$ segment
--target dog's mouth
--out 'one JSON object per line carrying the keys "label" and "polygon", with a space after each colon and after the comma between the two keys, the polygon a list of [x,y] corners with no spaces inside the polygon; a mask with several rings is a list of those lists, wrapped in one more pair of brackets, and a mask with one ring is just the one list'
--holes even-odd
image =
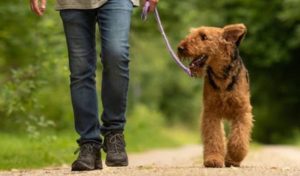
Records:
{"label": "dog's mouth", "polygon": [[208,56],[206,55],[200,55],[200,56],[195,58],[189,63],[189,67],[192,68],[199,68],[204,66],[208,58]]}

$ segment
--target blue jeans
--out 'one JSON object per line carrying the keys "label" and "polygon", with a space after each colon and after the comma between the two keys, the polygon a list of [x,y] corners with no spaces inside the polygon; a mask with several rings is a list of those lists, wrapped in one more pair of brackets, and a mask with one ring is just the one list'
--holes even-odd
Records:
{"label": "blue jeans", "polygon": [[[110,131],[123,131],[126,120],[125,115],[126,108],[129,77],[129,44],[128,40],[129,36],[131,15],[133,6],[131,0],[108,0],[108,2],[99,8],[95,9],[81,10],[74,9],[68,10],[61,10],[60,13],[63,23],[68,49],[69,59],[71,96],[74,114],[75,124],[75,128],[80,137],[77,141],[80,145],[87,142],[91,142],[102,143],[100,133],[104,134]],[[95,76],[97,55],[96,52],[95,31],[97,22],[99,27],[101,38],[101,59],[103,66],[101,95],[103,106],[103,112],[101,117],[102,125],[100,125],[98,115],[98,108]]]}

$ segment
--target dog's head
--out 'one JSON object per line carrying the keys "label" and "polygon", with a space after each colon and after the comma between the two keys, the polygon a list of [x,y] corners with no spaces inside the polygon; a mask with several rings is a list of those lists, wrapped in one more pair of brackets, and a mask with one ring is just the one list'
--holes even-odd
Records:
{"label": "dog's head", "polygon": [[222,28],[210,27],[201,27],[194,29],[192,29],[190,34],[184,39],[180,43],[178,47],[178,55],[180,59],[190,61],[189,67],[193,74],[193,75],[197,76],[197,71],[204,68],[207,65],[215,65],[221,62],[229,63],[232,57],[240,44],[246,33],[246,28],[244,24],[234,24],[232,25],[228,25]]}

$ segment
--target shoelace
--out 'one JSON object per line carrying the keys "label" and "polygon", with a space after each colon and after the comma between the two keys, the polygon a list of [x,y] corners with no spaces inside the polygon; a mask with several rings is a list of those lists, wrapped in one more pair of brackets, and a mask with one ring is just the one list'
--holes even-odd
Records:
{"label": "shoelace", "polygon": [[[125,143],[123,139],[123,134],[111,134],[113,135],[109,137],[109,141],[108,142],[112,145],[114,146],[112,151],[115,152],[119,153],[121,151],[124,149]],[[110,149],[112,149],[111,147]]]}

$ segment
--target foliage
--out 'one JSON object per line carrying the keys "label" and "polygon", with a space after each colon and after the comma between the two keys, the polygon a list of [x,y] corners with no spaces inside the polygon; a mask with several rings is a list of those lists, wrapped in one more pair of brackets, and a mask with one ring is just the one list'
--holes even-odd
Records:
{"label": "foliage", "polygon": [[300,104],[300,92],[298,87],[300,80],[298,76],[299,70],[296,66],[300,64],[298,58],[300,49],[299,40],[300,42],[299,29],[299,16],[295,15],[300,13],[295,11],[296,5],[299,5],[300,1],[296,0],[290,1],[284,1],[278,0],[270,2],[262,1],[250,1],[236,0],[231,2],[224,1],[220,7],[213,5],[216,10],[221,12],[225,23],[230,23],[242,21],[248,26],[248,35],[243,44],[241,50],[241,54],[245,57],[251,76],[253,101],[255,117],[255,123],[254,138],[260,142],[271,143],[283,142],[285,139],[295,135],[299,130],[300,118],[300,112],[298,108]]}
{"label": "foliage", "polygon": [[[37,127],[46,127],[50,125],[55,125],[51,120],[46,120],[42,113],[40,112],[41,106],[37,100],[35,94],[38,89],[44,85],[44,81],[39,79],[37,75],[40,69],[34,66],[30,66],[26,68],[18,70],[12,70],[12,75],[11,79],[6,82],[1,89],[0,100],[0,111],[6,118],[3,119],[2,124],[10,124],[4,122],[7,121],[12,120],[19,124],[26,124],[21,126],[26,128],[27,132],[34,137],[37,137],[39,133],[38,133]],[[31,111],[33,109],[36,111]]]}
{"label": "foliage", "polygon": [[[275,0],[271,2],[266,1],[234,0],[230,1],[220,0],[213,1],[203,0],[175,1],[166,0],[159,2],[159,8],[166,31],[175,48],[176,44],[188,33],[190,27],[205,25],[223,26],[230,23],[244,22],[248,28],[248,34],[241,46],[241,53],[250,72],[251,78],[252,100],[254,108],[255,120],[254,139],[260,142],[273,143],[292,141],[293,136],[299,136],[300,112],[298,106],[300,105],[299,72],[300,31],[299,10],[300,0]],[[15,132],[25,130],[32,136],[38,136],[38,131],[42,129],[66,130],[73,129],[72,112],[69,93],[68,66],[67,55],[62,26],[58,14],[53,9],[53,1],[49,1],[48,9],[46,15],[41,18],[35,16],[31,13],[27,2],[20,0],[1,0],[0,5],[0,91],[0,120],[1,131]],[[128,131],[134,133],[139,130],[139,125],[145,126],[145,134],[153,135],[151,130],[179,124],[196,129],[198,128],[199,115],[201,110],[201,80],[188,78],[171,60],[158,31],[152,15],[147,22],[140,22],[140,10],[135,9],[133,13],[131,40],[131,69],[128,111],[128,125],[133,123],[133,127],[128,126]],[[98,76],[101,74],[101,66],[99,62]],[[161,125],[155,126],[156,122]]]}
{"label": "foliage", "polygon": [[300,113],[298,106],[300,105],[300,98],[299,84],[300,80],[298,76],[299,72],[298,66],[300,62],[298,58],[300,49],[299,20],[299,10],[296,8],[300,5],[300,0],[290,0],[286,1],[276,0],[271,2],[263,1],[235,0],[230,1],[220,0],[212,2],[207,0],[199,1],[190,0],[178,3],[174,1],[163,1],[160,5],[161,13],[166,26],[167,31],[174,39],[179,40],[183,36],[182,32],[186,33],[188,27],[196,27],[202,25],[222,26],[232,23],[245,23],[248,28],[248,34],[241,47],[241,54],[250,72],[251,79],[252,101],[254,107],[255,123],[255,127],[253,136],[256,141],[267,143],[279,143],[291,139],[299,133]]}

